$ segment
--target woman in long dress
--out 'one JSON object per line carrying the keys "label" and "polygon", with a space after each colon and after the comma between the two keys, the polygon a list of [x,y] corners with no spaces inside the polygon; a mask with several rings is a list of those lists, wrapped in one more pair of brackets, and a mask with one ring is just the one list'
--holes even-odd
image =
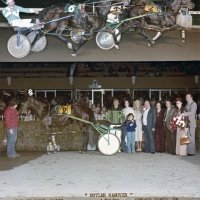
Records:
{"label": "woman in long dress", "polygon": [[[187,131],[188,131],[187,125],[185,126],[186,125],[181,125],[181,121],[179,124],[178,122],[175,124],[177,125],[176,140],[176,155],[184,156],[187,155],[187,145],[185,144],[181,145],[180,142],[180,138],[183,136],[187,135]],[[187,122],[186,117],[182,117],[181,119],[181,114],[185,112],[185,108],[182,105],[182,101],[179,97],[176,101],[176,105],[178,109],[174,119],[176,118],[176,121],[178,120],[177,119],[180,120],[184,121],[185,124]]]}
{"label": "woman in long dress", "polygon": [[142,151],[142,140],[143,136],[142,125],[142,110],[141,101],[139,100],[135,100],[133,107],[134,112],[134,116],[136,123],[135,136],[135,140],[137,144],[137,151],[140,152]]}
{"label": "woman in long dress", "polygon": [[165,134],[163,120],[164,122],[164,110],[163,110],[160,102],[157,102],[156,105],[156,119],[155,136],[155,142],[156,152],[160,152],[161,153],[165,152]]}

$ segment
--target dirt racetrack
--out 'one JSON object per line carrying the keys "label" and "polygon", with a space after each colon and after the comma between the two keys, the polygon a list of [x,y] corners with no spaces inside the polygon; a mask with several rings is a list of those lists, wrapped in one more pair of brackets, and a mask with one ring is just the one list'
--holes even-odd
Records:
{"label": "dirt racetrack", "polygon": [[[13,29],[4,28],[0,28],[0,62],[76,62],[93,61],[97,62],[106,61],[129,61],[181,61],[200,60],[200,32],[197,28],[186,32],[186,44],[181,42],[181,35],[180,31],[171,31],[165,32],[163,36],[156,43],[152,48],[148,47],[146,42],[141,36],[134,32],[128,33],[123,35],[120,44],[120,50],[113,49],[109,50],[102,50],[96,45],[95,38],[89,41],[81,48],[76,57],[72,57],[70,54],[70,50],[59,40],[49,36],[47,37],[48,41],[47,46],[44,51],[37,53],[32,52],[26,57],[22,59],[16,59],[10,55],[7,49],[7,41],[14,33]],[[154,32],[149,32],[150,36],[154,36]]]}

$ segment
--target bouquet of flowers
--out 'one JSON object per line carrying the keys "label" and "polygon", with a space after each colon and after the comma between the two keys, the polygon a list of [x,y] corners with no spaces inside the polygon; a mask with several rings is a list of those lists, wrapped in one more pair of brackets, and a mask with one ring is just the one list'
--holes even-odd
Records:
{"label": "bouquet of flowers", "polygon": [[181,128],[182,129],[186,127],[186,118],[183,116],[177,115],[175,116],[174,116],[171,122],[172,129]]}

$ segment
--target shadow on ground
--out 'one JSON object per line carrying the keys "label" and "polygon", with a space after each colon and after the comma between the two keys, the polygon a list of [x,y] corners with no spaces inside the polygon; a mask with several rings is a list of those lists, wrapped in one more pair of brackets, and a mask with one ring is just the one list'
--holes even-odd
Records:
{"label": "shadow on ground", "polygon": [[191,163],[200,167],[200,151],[198,151],[195,156],[185,156],[181,157],[181,160],[183,160]]}
{"label": "shadow on ground", "polygon": [[0,154],[0,171],[8,171],[14,168],[25,164],[30,161],[37,159],[39,157],[45,153],[43,152],[33,152],[29,153],[25,152],[20,152],[20,155],[22,156],[12,159],[11,159],[6,156],[6,152],[4,152]]}

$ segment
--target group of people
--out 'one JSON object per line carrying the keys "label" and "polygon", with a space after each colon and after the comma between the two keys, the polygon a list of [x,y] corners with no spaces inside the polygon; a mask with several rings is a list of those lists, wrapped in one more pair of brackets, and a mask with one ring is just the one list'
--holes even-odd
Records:
{"label": "group of people", "polygon": [[[132,108],[130,105],[130,101],[125,98],[124,104],[124,108],[120,107],[120,102],[118,98],[113,98],[113,106],[107,110],[107,107],[100,108],[100,104],[96,106],[92,105],[95,120],[105,120],[109,122],[113,128],[114,132],[118,138],[121,144],[121,149],[119,150],[129,153],[134,153],[143,151],[147,153],[153,153],[157,152],[161,153],[166,152],[171,154],[183,156],[184,155],[196,155],[195,142],[196,117],[197,105],[193,100],[192,93],[187,93],[185,99],[187,103],[185,107],[183,104],[184,100],[180,98],[176,98],[176,105],[173,105],[170,99],[165,100],[165,109],[160,101],[152,105],[149,100],[145,100],[143,105],[140,100],[135,100]],[[18,103],[14,97],[9,102],[3,113],[6,130],[7,144],[7,156],[10,158],[14,158],[20,156],[16,152],[15,147],[17,136],[17,132],[19,125],[19,114],[17,109]],[[189,144],[181,144],[181,138],[187,136],[190,140]],[[115,131],[120,130],[122,131]]]}
{"label": "group of people", "polygon": [[[140,100],[135,100],[132,107],[130,107],[130,101],[125,99],[124,104],[124,108],[121,109],[119,99],[115,98],[113,100],[113,106],[106,112],[105,116],[106,120],[116,127],[120,124],[121,133],[116,134],[121,142],[121,150],[130,153],[135,153],[135,149],[138,153],[139,152],[143,151],[147,153],[152,153],[159,152],[161,153],[166,152],[171,154],[183,156],[184,155],[195,155],[196,151],[195,146],[195,130],[197,125],[196,120],[197,104],[193,100],[192,93],[187,93],[185,99],[187,103],[185,107],[183,105],[184,100],[180,98],[176,98],[176,105],[173,105],[170,99],[165,100],[165,105],[163,108],[162,102],[157,102],[153,106],[149,100],[144,101],[144,106]],[[190,140],[189,144],[183,144],[180,142],[181,138],[187,138]],[[144,143],[144,150],[143,147],[143,141]]]}

